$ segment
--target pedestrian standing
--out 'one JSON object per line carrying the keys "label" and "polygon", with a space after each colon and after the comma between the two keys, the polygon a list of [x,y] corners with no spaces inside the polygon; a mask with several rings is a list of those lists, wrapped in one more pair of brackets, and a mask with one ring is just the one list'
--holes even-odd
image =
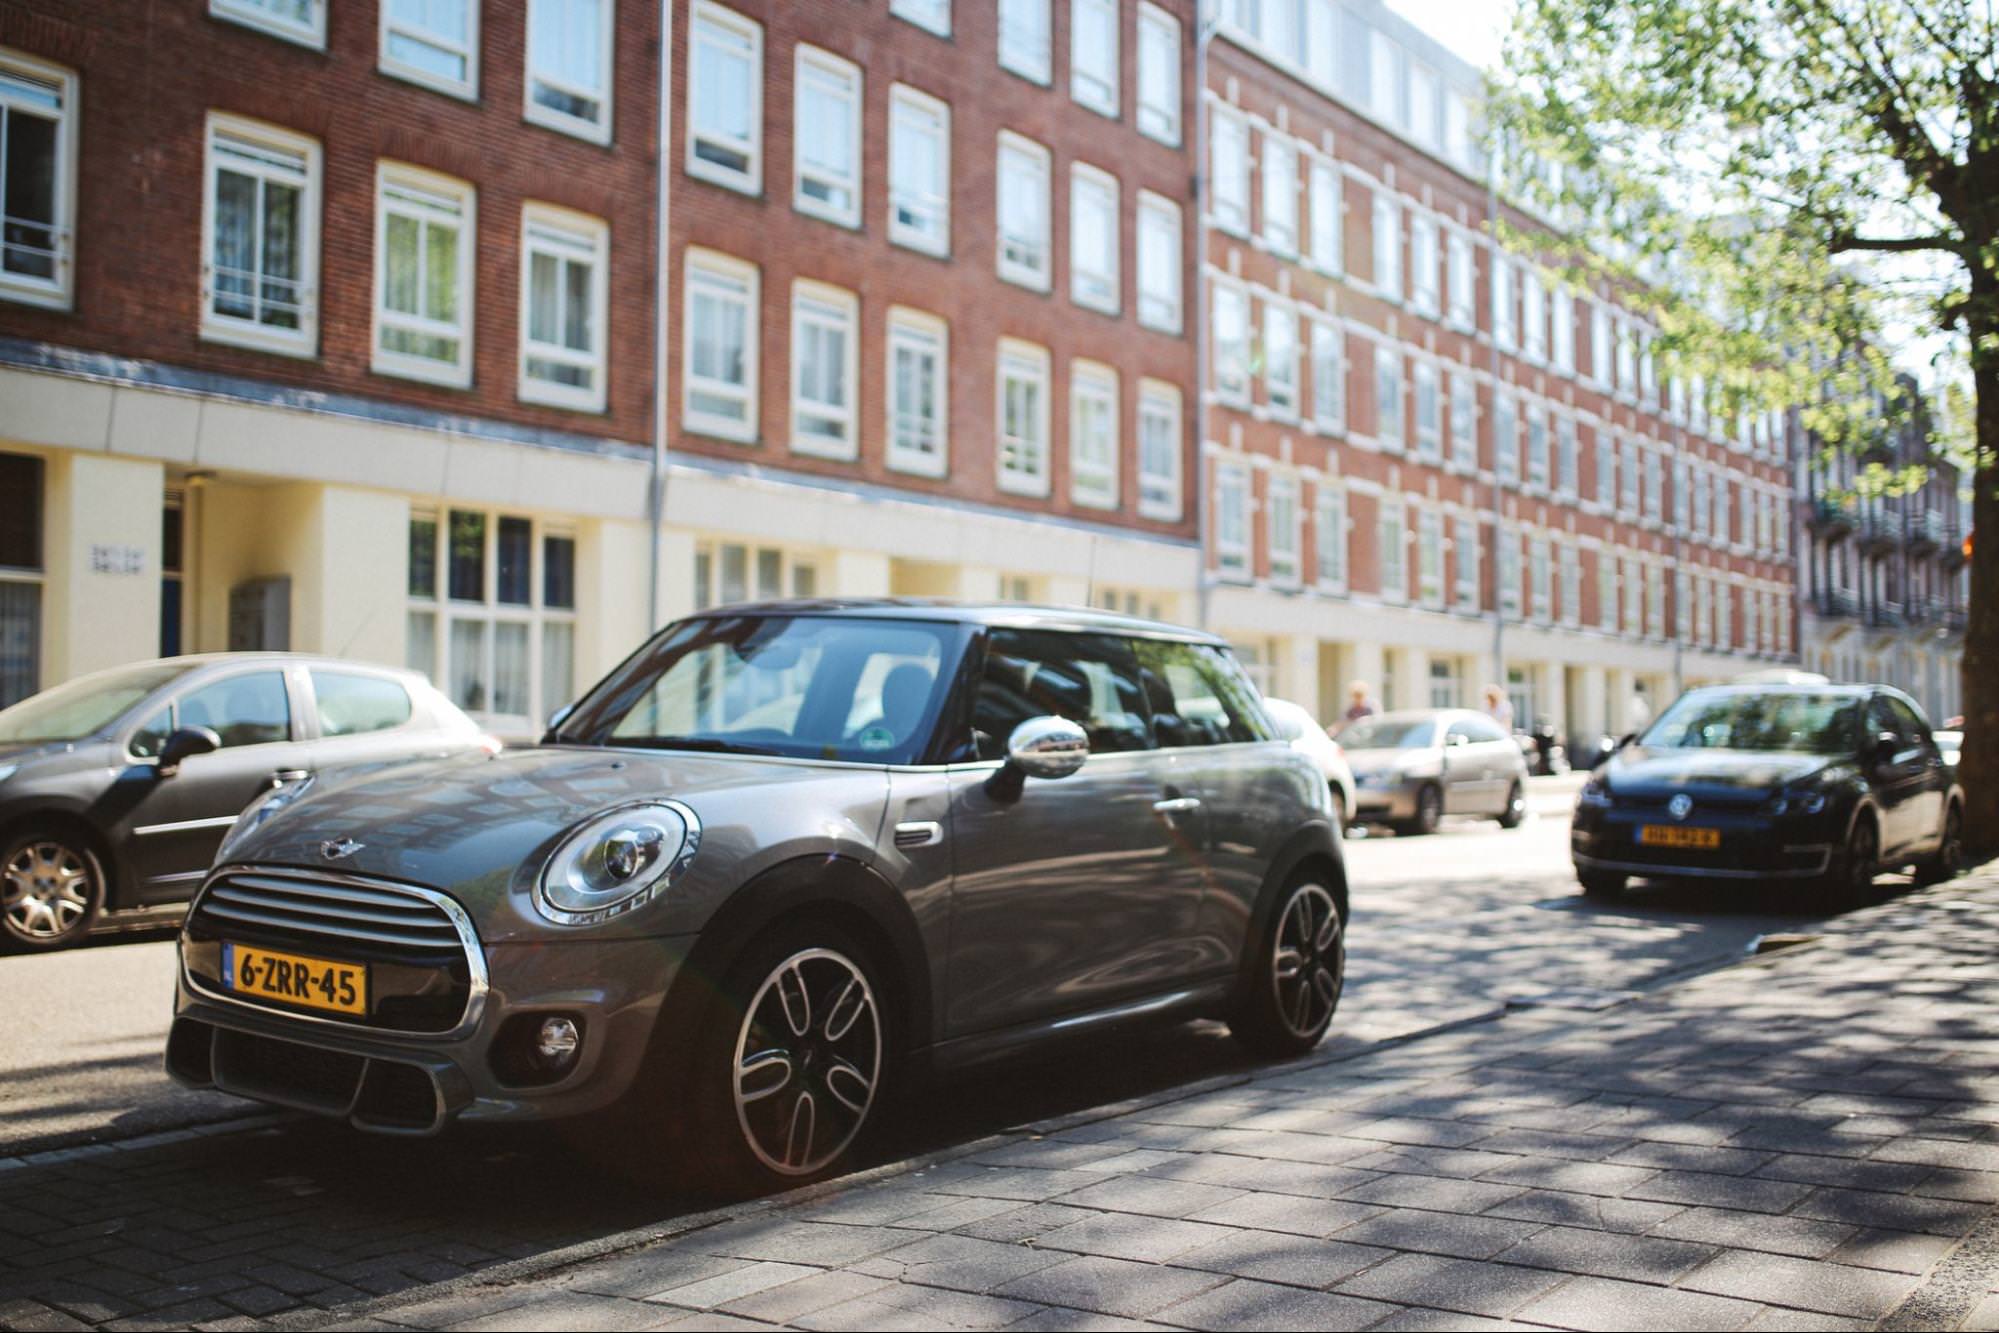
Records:
{"label": "pedestrian standing", "polygon": [[1350,684],[1350,703],[1344,714],[1344,721],[1351,723],[1377,714],[1380,710],[1372,697],[1369,682],[1357,680]]}
{"label": "pedestrian standing", "polygon": [[1514,711],[1505,691],[1501,686],[1495,683],[1488,683],[1483,690],[1486,713],[1505,730],[1510,734],[1514,729]]}

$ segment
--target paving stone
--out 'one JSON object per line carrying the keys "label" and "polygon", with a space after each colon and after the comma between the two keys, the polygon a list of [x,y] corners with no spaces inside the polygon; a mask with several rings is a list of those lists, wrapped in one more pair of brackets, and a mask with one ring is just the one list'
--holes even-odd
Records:
{"label": "paving stone", "polygon": [[1485,1333],[1489,1330],[1498,1333],[1519,1329],[1528,1329],[1536,1326],[1434,1309],[1404,1309],[1373,1328],[1372,1333]]}
{"label": "paving stone", "polygon": [[1524,1187],[1529,1186],[1580,1193],[1616,1196],[1630,1193],[1657,1174],[1652,1167],[1624,1166],[1547,1157],[1523,1157],[1508,1165],[1488,1173],[1483,1178],[1487,1181]]}
{"label": "paving stone", "polygon": [[1964,1171],[1948,1168],[1935,1169],[1915,1186],[1913,1193],[1925,1196],[1988,1203],[1999,1203],[1999,1173]]}
{"label": "paving stone", "polygon": [[834,1267],[908,1243],[914,1237],[909,1229],[799,1221],[780,1215],[715,1227],[688,1236],[683,1243],[687,1249],[729,1257]]}
{"label": "paving stone", "polygon": [[1101,1176],[1090,1172],[1062,1170],[994,1169],[979,1172],[966,1178],[929,1186],[934,1192],[1035,1202],[1046,1200],[1101,1181]]}
{"label": "paving stone", "polygon": [[1177,1265],[1298,1286],[1321,1288],[1331,1286],[1372,1265],[1393,1257],[1391,1249],[1257,1231],[1239,1231],[1179,1255],[1172,1261]]}
{"label": "paving stone", "polygon": [[1005,1211],[972,1221],[953,1229],[958,1234],[995,1242],[1014,1243],[1031,1240],[1043,1234],[1097,1215],[1088,1210],[1053,1204],[1022,1205],[1014,1203]]}
{"label": "paving stone", "polygon": [[1144,1214],[1159,1217],[1179,1217],[1224,1203],[1236,1197],[1238,1192],[1222,1187],[1149,1176],[1132,1176],[1105,1180],[1061,1196],[1059,1202],[1065,1206]]}
{"label": "paving stone", "polygon": [[554,1290],[513,1308],[452,1326],[467,1333],[500,1333],[507,1330],[590,1333],[594,1330],[625,1330],[657,1327],[662,1321],[662,1311],[656,1306],[625,1299]]}
{"label": "paving stone", "polygon": [[1142,1318],[1219,1284],[1221,1279],[1212,1273],[1089,1255],[1044,1268],[1006,1284],[997,1294],[1014,1299],[1081,1309],[1130,1318]]}
{"label": "paving stone", "polygon": [[1352,1169],[1400,1173],[1424,1174],[1467,1179],[1507,1166],[1518,1160],[1516,1155],[1472,1149],[1454,1149],[1393,1145],[1344,1163]]}
{"label": "paving stone", "polygon": [[1827,1256],[1830,1262],[1911,1274],[1924,1274],[1955,1246],[1956,1241],[1948,1237],[1879,1229],[1869,1229],[1862,1231]]}
{"label": "paving stone", "polygon": [[1615,1134],[1603,1135],[1520,1129],[1510,1129],[1479,1141],[1474,1145],[1478,1151],[1593,1161],[1609,1159],[1621,1149],[1629,1146],[1632,1140]]}
{"label": "paving stone", "polygon": [[1477,1259],[1491,1258],[1541,1229],[1541,1223],[1480,1215],[1445,1214],[1413,1209],[1393,1209],[1348,1227],[1338,1233],[1339,1241],[1387,1247],[1393,1249]]}
{"label": "paving stone", "polygon": [[1609,1154],[1607,1160],[1615,1163],[1733,1175],[1751,1174],[1775,1159],[1777,1154],[1722,1146],[1635,1141]]}
{"label": "paving stone", "polygon": [[1522,1321],[1582,1330],[1721,1330],[1741,1328],[1764,1308],[1758,1304],[1724,1297],[1584,1275],[1540,1297],[1518,1312]]}
{"label": "paving stone", "polygon": [[1730,1251],[1680,1281],[1683,1288],[1841,1316],[1878,1320],[1890,1310],[1915,1286],[1915,1278],[1831,1264],[1743,1251]]}
{"label": "paving stone", "polygon": [[775,1324],[791,1323],[803,1316],[852,1300],[873,1294],[889,1284],[887,1279],[850,1272],[832,1271],[804,1277],[727,1302],[721,1308],[724,1313]]}
{"label": "paving stone", "polygon": [[1035,1303],[922,1287],[889,1285],[867,1295],[800,1316],[792,1322],[796,1327],[813,1330],[875,1330],[996,1329],[1009,1327],[1040,1312]]}
{"label": "paving stone", "polygon": [[1774,1154],[1751,1173],[1757,1176],[1818,1185],[1900,1192],[1911,1190],[1937,1169],[1922,1164],[1877,1162],[1870,1160],[1795,1153]]}
{"label": "paving stone", "polygon": [[1391,1175],[1378,1178],[1343,1192],[1342,1197],[1351,1201],[1472,1214],[1488,1211],[1495,1205],[1522,1192],[1521,1186],[1410,1175]]}
{"label": "paving stone", "polygon": [[1258,1192],[1241,1195],[1215,1206],[1188,1215],[1194,1221],[1319,1237],[1325,1237],[1355,1223],[1384,1212],[1380,1206],[1273,1193]]}
{"label": "paving stone", "polygon": [[1647,1200],[1782,1214],[1809,1196],[1813,1188],[1798,1183],[1702,1172],[1667,1170],[1625,1191],[1628,1197]]}
{"label": "paving stone", "polygon": [[1795,1215],[1847,1223],[1851,1225],[1883,1227],[1956,1237],[1966,1233],[1989,1211],[1979,1204],[1924,1197],[1828,1188],[1816,1190],[1793,1210]]}
{"label": "paving stone", "polygon": [[1330,1198],[1379,1178],[1379,1174],[1336,1165],[1290,1163],[1221,1153],[1191,1156],[1153,1168],[1147,1175],[1240,1189],[1305,1197]]}
{"label": "paving stone", "polygon": [[760,1261],[720,1274],[663,1290],[646,1299],[701,1310],[712,1309],[753,1293],[823,1271],[805,1265]]}
{"label": "paving stone", "polygon": [[1845,1224],[1792,1216],[1775,1216],[1731,1210],[1695,1207],[1680,1212],[1651,1229],[1654,1235],[1705,1243],[1731,1249],[1751,1250],[1811,1259],[1824,1258],[1855,1234],[1857,1229]]}
{"label": "paving stone", "polygon": [[1745,1326],[1746,1333],[1865,1333],[1875,1327],[1874,1321],[1837,1318],[1818,1313],[1774,1307],[1766,1308]]}
{"label": "paving stone", "polygon": [[1187,1251],[1237,1234],[1232,1228],[1131,1214],[1103,1214],[1091,1216],[1036,1237],[1036,1247],[1150,1262],[1166,1262]]}
{"label": "paving stone", "polygon": [[1484,1215],[1581,1227],[1621,1233],[1643,1232],[1683,1210],[1680,1205],[1546,1190],[1530,1190],[1505,1199],[1486,1210]]}
{"label": "paving stone", "polygon": [[1068,1260],[1068,1255],[962,1235],[950,1234],[928,1237],[903,1248],[869,1258],[853,1266],[854,1271],[897,1281],[973,1293],[989,1292],[1023,1275]]}
{"label": "paving stone", "polygon": [[1060,1307],[1047,1307],[1022,1320],[1007,1326],[1008,1333],[1116,1333],[1168,1329],[1168,1325]]}
{"label": "paving stone", "polygon": [[[679,1247],[657,1247],[592,1263],[571,1278],[572,1289],[589,1294],[644,1299],[678,1287],[746,1268],[751,1261],[706,1254]],[[418,1322],[428,1322],[420,1315]]]}
{"label": "paving stone", "polygon": [[1579,1228],[1549,1227],[1523,1240],[1497,1257],[1506,1262],[1633,1281],[1665,1284],[1694,1267],[1714,1257],[1718,1250],[1711,1246],[1653,1236],[1632,1236]]}
{"label": "paving stone", "polygon": [[0,1300],[0,1327],[28,1333],[58,1333],[65,1330],[86,1330],[92,1326],[58,1310],[28,1299]]}
{"label": "paving stone", "polygon": [[1339,1286],[1339,1293],[1503,1319],[1555,1285],[1568,1280],[1570,1275],[1488,1262],[1404,1254],[1362,1273]]}
{"label": "paving stone", "polygon": [[1159,1312],[1160,1321],[1202,1329],[1231,1330],[1366,1329],[1399,1312],[1400,1307],[1357,1298],[1244,1279],[1236,1279]]}

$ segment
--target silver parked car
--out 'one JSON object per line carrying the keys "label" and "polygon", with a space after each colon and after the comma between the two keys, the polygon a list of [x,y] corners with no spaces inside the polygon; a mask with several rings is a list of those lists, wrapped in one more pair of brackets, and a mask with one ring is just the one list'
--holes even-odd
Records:
{"label": "silver parked car", "polygon": [[179,1081],[339,1117],[370,1131],[428,1135],[456,1120],[543,1120],[623,1107],[639,1169],[661,1160],[725,1186],[793,1183],[838,1170],[882,1105],[914,1075],[1139,1022],[1217,1016],[1256,1052],[1299,1054],[1326,1032],[1342,990],[1347,889],[1329,787],[1316,767],[1276,738],[1255,691],[1220,639],[1163,625],[1092,612],[876,599],[722,608],[670,625],[582,698],[537,746],[268,797],[232,831],[184,926],[167,1068]]}
{"label": "silver parked car", "polygon": [[1281,699],[1266,697],[1263,704],[1281,739],[1289,741],[1294,748],[1317,764],[1335,793],[1342,826],[1350,824],[1355,817],[1356,791],[1354,778],[1340,743],[1334,740],[1310,713],[1300,705]]}
{"label": "silver parked car", "polygon": [[1470,710],[1414,710],[1375,715],[1352,723],[1338,735],[1355,776],[1359,820],[1386,823],[1405,833],[1434,833],[1445,814],[1492,817],[1509,830],[1524,820],[1527,767],[1519,744],[1492,717]]}

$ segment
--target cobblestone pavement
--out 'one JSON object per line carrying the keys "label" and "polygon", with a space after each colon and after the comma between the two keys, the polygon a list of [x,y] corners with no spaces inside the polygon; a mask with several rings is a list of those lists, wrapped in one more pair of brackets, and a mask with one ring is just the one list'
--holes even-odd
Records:
{"label": "cobblestone pavement", "polygon": [[339,1327],[596,1328],[791,1326],[801,1328],[1321,1327],[1403,1329],[1547,1326],[1588,1329],[1999,1327],[1999,1276],[1992,1265],[1999,1168],[1999,875],[1989,873],[1852,916],[1825,937],[1597,1014],[1541,1008],[1399,1044],[1213,1082],[1186,1095],[1056,1121],[914,1170],[745,1206],[686,1233],[587,1260],[531,1264],[349,1312]]}

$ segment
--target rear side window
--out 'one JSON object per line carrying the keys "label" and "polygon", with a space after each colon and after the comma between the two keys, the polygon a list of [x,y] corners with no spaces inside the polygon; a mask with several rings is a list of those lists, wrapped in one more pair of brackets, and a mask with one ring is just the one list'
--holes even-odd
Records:
{"label": "rear side window", "polygon": [[1452,732],[1463,732],[1471,742],[1484,743],[1512,740],[1507,732],[1491,719],[1479,716],[1472,716],[1460,720],[1452,725]]}
{"label": "rear side window", "polygon": [[979,759],[1004,759],[1008,737],[1020,723],[1040,716],[1059,716],[1083,726],[1093,753],[1143,750],[1149,748],[1149,730],[1137,667],[1128,643],[1114,636],[1047,631],[998,629],[991,633],[973,708],[974,748]]}
{"label": "rear side window", "polygon": [[283,673],[276,671],[258,671],[226,678],[195,690],[178,700],[180,727],[206,727],[216,732],[225,748],[290,740],[289,707]]}
{"label": "rear side window", "polygon": [[1169,641],[1135,640],[1132,645],[1152,713],[1154,733],[1158,747],[1200,746],[1273,739],[1274,734],[1247,679],[1228,654],[1209,646]]}
{"label": "rear side window", "polygon": [[393,679],[369,675],[315,669],[309,672],[316,702],[320,731],[323,737],[340,737],[388,730],[404,725],[412,717],[412,702],[405,688]]}

